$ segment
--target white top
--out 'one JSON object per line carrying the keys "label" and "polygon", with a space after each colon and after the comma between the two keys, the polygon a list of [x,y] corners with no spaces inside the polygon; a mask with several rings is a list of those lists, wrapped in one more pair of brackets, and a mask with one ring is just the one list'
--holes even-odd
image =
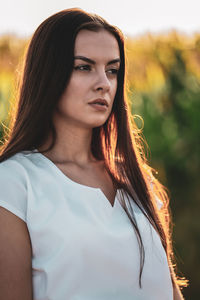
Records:
{"label": "white top", "polygon": [[140,257],[137,238],[132,226],[119,200],[119,191],[118,189],[113,207],[101,190],[76,183],[64,175],[58,167],[41,153],[33,153],[25,151],[13,156],[0,164],[0,206],[4,207],[26,222],[29,230],[33,251],[32,263],[33,277],[34,300],[173,300],[173,290],[166,255],[158,235],[137,206],[133,203],[133,208],[145,248],[145,260],[142,278],[142,289],[139,288],[139,279]]}

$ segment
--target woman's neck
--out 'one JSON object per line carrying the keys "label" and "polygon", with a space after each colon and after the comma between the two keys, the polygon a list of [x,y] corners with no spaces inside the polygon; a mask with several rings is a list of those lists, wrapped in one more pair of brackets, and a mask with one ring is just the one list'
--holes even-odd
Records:
{"label": "woman's neck", "polygon": [[[84,128],[78,128],[67,126],[62,126],[56,129],[56,142],[53,148],[45,153],[46,156],[56,163],[60,163],[69,162],[74,163],[80,165],[86,165],[96,160],[92,154],[91,149],[92,129]],[[52,136],[50,135],[47,140],[38,150],[41,151],[46,150],[50,145],[52,140]]]}

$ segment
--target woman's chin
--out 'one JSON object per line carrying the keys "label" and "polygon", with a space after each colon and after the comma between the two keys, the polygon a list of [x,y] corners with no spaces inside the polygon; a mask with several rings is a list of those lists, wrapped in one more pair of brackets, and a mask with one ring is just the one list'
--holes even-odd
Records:
{"label": "woman's chin", "polygon": [[107,118],[101,118],[100,120],[100,117],[97,121],[97,119],[90,120],[89,119],[87,123],[85,123],[85,126],[91,128],[99,127],[103,125],[104,125],[107,120]]}
{"label": "woman's chin", "polygon": [[95,122],[92,124],[91,125],[92,128],[100,127],[105,124],[106,120],[102,121],[101,122],[99,121],[100,122]]}

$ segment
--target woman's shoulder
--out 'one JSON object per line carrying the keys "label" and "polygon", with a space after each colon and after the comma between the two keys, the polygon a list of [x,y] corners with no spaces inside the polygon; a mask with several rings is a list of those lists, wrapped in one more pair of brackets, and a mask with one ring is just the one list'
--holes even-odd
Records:
{"label": "woman's shoulder", "polygon": [[31,151],[21,151],[23,152],[19,152],[6,159],[1,162],[0,163],[0,179],[2,179],[2,177],[15,177],[17,176],[19,178],[24,177],[27,175],[27,171],[33,164],[33,157],[34,153]]}
{"label": "woman's shoulder", "polygon": [[8,158],[1,162],[0,163],[0,184],[2,189],[2,184],[7,182],[8,183],[6,184],[11,183],[14,181],[26,182],[26,169],[24,165],[24,156],[20,153],[16,153],[16,154]]}
{"label": "woman's shoulder", "polygon": [[0,173],[3,170],[7,169],[11,170],[10,169],[14,171],[16,170],[16,167],[22,167],[23,165],[24,157],[23,152],[19,152],[15,154],[4,160],[0,162]]}

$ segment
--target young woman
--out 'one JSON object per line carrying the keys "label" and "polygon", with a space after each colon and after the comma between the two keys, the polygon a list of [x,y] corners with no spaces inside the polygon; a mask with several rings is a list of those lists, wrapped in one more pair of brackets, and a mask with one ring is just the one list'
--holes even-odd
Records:
{"label": "young woman", "polygon": [[173,270],[172,261],[173,255],[169,227],[170,223],[167,196],[162,186],[153,176],[151,168],[147,165],[137,129],[132,121],[124,89],[125,65],[123,36],[119,29],[110,25],[101,17],[87,13],[79,9],[70,9],[59,12],[50,17],[41,24],[33,35],[28,49],[16,113],[9,136],[1,150],[0,165],[0,299],[41,300],[96,300],[131,300],[162,300],[183,299],[179,287],[180,283]]}

